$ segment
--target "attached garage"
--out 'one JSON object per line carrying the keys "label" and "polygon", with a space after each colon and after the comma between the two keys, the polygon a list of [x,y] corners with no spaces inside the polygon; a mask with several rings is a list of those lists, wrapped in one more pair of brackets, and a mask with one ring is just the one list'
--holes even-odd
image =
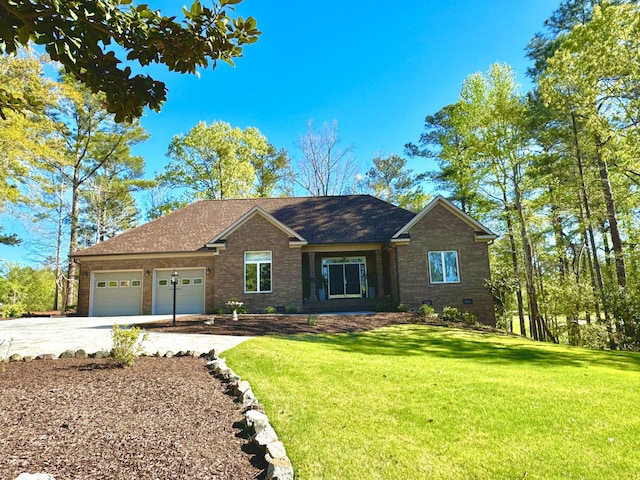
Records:
{"label": "attached garage", "polygon": [[89,315],[94,316],[107,316],[140,315],[142,312],[142,271],[136,270],[127,270],[129,271],[95,272],[92,274],[91,297],[92,297]]}
{"label": "attached garage", "polygon": [[[176,291],[176,313],[182,314],[189,313],[203,313],[205,310],[205,268],[195,268],[193,269],[177,269],[178,277],[178,281]],[[171,283],[171,277],[173,269],[154,270],[154,297],[153,314],[171,314],[173,311],[173,286]]]}

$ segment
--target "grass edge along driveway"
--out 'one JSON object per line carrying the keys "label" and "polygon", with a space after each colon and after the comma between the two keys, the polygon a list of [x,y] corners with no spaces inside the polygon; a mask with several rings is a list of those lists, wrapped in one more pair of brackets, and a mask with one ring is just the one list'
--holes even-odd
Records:
{"label": "grass edge along driveway", "polygon": [[255,338],[224,353],[230,366],[252,385],[293,462],[298,479],[421,478],[446,479],[563,479],[640,478],[640,354],[600,351],[539,343],[507,336],[418,325],[397,325],[359,334],[311,335]]}

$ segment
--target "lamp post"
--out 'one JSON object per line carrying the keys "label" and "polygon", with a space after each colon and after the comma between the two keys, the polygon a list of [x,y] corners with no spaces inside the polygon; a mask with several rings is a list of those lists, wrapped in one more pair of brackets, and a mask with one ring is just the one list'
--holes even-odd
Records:
{"label": "lamp post", "polygon": [[172,274],[171,275],[171,284],[173,287],[173,320],[172,325],[175,326],[176,324],[176,293],[177,289],[178,277],[179,276],[175,268]]}

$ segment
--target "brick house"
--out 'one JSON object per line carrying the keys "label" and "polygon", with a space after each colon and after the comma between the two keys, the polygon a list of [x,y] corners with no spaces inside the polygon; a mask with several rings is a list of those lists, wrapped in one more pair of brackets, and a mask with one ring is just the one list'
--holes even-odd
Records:
{"label": "brick house", "polygon": [[269,305],[281,310],[291,306],[302,312],[375,309],[379,303],[408,304],[414,309],[427,302],[440,312],[445,305],[475,312],[482,323],[495,324],[492,297],[482,284],[489,275],[488,244],[497,236],[439,195],[420,214],[413,213],[368,195],[347,196],[205,200],[197,202],[74,254],[74,260],[80,264],[78,303],[78,314],[91,316],[171,313],[173,306],[172,272],[177,272],[176,308],[178,313],[211,312],[231,298],[242,300],[250,312],[260,312]]}

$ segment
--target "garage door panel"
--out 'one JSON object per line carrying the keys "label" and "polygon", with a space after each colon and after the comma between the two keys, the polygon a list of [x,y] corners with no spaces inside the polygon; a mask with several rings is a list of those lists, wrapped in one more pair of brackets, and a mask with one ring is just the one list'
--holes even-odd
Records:
{"label": "garage door panel", "polygon": [[142,294],[142,272],[136,271],[125,271],[121,272],[94,272],[93,279],[93,297],[92,301],[93,309],[92,314],[95,316],[106,316],[137,315],[141,314]]}
{"label": "garage door panel", "polygon": [[[176,313],[204,313],[204,268],[198,268],[196,269],[189,269],[177,270],[178,274],[178,284],[176,288]],[[169,314],[173,312],[173,285],[171,285],[171,275],[174,270],[159,270],[155,272],[154,313],[159,314]]]}

